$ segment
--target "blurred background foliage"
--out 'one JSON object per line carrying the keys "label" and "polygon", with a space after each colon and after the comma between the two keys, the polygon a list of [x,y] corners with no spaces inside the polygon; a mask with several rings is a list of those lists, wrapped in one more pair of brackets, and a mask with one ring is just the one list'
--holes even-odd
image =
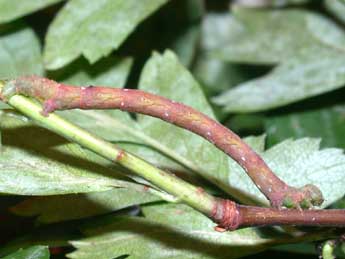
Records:
{"label": "blurred background foliage", "polygon": [[[24,74],[37,74],[68,82],[89,83],[91,78],[96,78],[93,84],[100,82],[111,85],[115,82],[128,88],[136,88],[140,83],[141,73],[146,62],[154,51],[161,53],[168,49],[173,50],[183,65],[189,70],[199,83],[217,118],[242,137],[265,134],[268,148],[288,138],[316,137],[322,139],[321,146],[345,149],[345,39],[345,2],[340,0],[203,0],[140,1],[116,6],[99,12],[107,26],[98,26],[94,20],[96,16],[76,12],[86,2],[81,0],[62,1],[57,0],[13,1],[0,0],[0,77],[8,78]],[[87,222],[86,218],[35,227],[35,217],[15,216],[7,210],[27,197],[1,196],[0,220],[1,242],[12,241],[0,251],[3,256],[23,246],[46,244],[54,244],[50,251],[52,258],[63,258],[65,253],[73,250],[65,242],[80,237],[80,229],[75,226]],[[289,258],[316,258],[315,243],[303,243],[295,245],[281,246],[246,258]],[[3,258],[27,258],[25,254],[35,253],[46,259],[48,255],[45,247],[33,246],[27,250],[19,251],[19,256]],[[86,1],[90,11],[102,2],[106,7],[107,1]],[[102,31],[110,30],[114,26],[118,26],[117,36],[110,33],[102,35]],[[335,208],[345,208],[344,198],[331,206]],[[136,206],[118,213],[136,213]],[[136,20],[136,24],[120,23],[125,19]],[[139,8],[128,17],[124,11]],[[120,204],[112,209],[122,209],[126,205]],[[97,44],[109,39],[110,44]],[[136,202],[127,202],[128,207]],[[73,212],[74,202],[70,207]]]}

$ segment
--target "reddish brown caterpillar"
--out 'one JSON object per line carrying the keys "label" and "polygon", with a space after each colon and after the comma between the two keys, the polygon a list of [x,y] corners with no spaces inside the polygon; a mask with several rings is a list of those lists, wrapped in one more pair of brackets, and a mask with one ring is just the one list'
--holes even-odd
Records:
{"label": "reddish brown caterpillar", "polygon": [[36,98],[43,102],[43,109],[42,113],[46,115],[56,110],[62,110],[78,108],[81,109],[119,109],[125,111],[139,113],[155,117],[195,133],[201,136],[213,144],[232,158],[244,169],[259,189],[270,201],[272,206],[279,208],[283,206],[294,207],[310,207],[314,205],[320,205],[323,200],[320,190],[315,185],[307,185],[299,189],[289,186],[276,176],[259,155],[253,150],[233,132],[216,121],[186,105],[168,99],[163,97],[139,90],[101,87],[92,86],[88,87],[77,87],[58,83],[54,81],[36,76],[23,77],[7,82],[3,91],[3,98],[8,98],[14,94],[21,94]]}

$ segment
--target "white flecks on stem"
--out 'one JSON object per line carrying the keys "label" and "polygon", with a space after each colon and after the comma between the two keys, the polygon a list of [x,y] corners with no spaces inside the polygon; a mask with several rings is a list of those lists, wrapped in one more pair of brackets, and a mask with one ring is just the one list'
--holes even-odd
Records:
{"label": "white flecks on stem", "polygon": [[256,186],[261,190],[261,186],[259,185]]}
{"label": "white flecks on stem", "polygon": [[246,161],[246,158],[245,157],[241,157],[242,162],[243,161]]}
{"label": "white flecks on stem", "polygon": [[169,113],[167,112],[164,113],[165,117],[169,117]]}
{"label": "white flecks on stem", "polygon": [[272,190],[270,187],[268,190],[271,194]]}
{"label": "white flecks on stem", "polygon": [[207,134],[207,136],[211,136],[212,135],[211,132],[208,131]]}
{"label": "white flecks on stem", "polygon": [[81,90],[86,90],[88,88],[86,87],[81,87]]}
{"label": "white flecks on stem", "polygon": [[122,90],[126,92],[130,90],[125,88]]}
{"label": "white flecks on stem", "polygon": [[125,103],[122,101],[120,104],[121,107],[124,107]]}

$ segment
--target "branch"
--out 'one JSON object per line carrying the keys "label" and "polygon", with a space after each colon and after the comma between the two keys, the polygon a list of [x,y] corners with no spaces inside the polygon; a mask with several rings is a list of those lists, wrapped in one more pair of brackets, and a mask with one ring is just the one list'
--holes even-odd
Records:
{"label": "branch", "polygon": [[[209,194],[201,188],[190,184],[178,178],[174,175],[166,172],[131,154],[67,121],[55,114],[50,114],[48,117],[41,114],[42,107],[32,100],[21,95],[14,95],[5,100],[11,106],[33,120],[40,125],[94,152],[115,163],[119,164],[144,178],[163,190],[177,197],[182,201],[210,218],[220,226],[216,229],[233,230],[243,227],[250,226],[287,225],[330,226],[345,227],[345,210],[311,210],[305,211],[289,209],[264,208],[248,206],[241,206],[230,200],[220,199]],[[3,84],[0,84],[0,95],[2,98],[8,89],[4,88]]]}
{"label": "branch", "polygon": [[197,134],[206,139],[235,160],[247,173],[252,180],[260,190],[268,199],[273,207],[281,208],[283,206],[287,207],[308,208],[314,205],[319,206],[323,201],[322,193],[315,185],[307,185],[298,189],[288,185],[275,175],[259,155],[254,151],[238,136],[230,130],[214,120],[186,105],[152,94],[139,90],[123,89],[100,87],[77,87],[61,84],[51,80],[34,76],[30,77],[23,77],[7,82],[2,95],[2,99],[7,99],[14,94],[21,94],[32,97],[44,102],[43,113],[45,115],[56,110],[62,110],[78,108],[83,109],[117,109],[144,114],[159,118],[165,121],[188,130]]}
{"label": "branch", "polygon": [[251,206],[238,205],[230,200],[219,199],[214,209],[213,214],[211,214],[211,218],[218,223],[220,228],[226,230],[233,230],[240,227],[259,226],[287,225],[300,226],[326,226],[345,227],[345,210],[338,209],[322,210],[304,210],[288,209],[266,208]]}

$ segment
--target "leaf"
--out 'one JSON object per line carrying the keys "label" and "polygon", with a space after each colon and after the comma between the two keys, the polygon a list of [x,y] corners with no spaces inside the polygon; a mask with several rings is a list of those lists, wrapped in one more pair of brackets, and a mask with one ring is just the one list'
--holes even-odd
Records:
{"label": "leaf", "polygon": [[[182,205],[162,205],[148,216],[144,218],[133,217],[129,218],[114,218],[111,223],[99,224],[95,224],[84,229],[84,233],[90,237],[80,240],[71,242],[78,250],[68,255],[69,258],[113,258],[127,254],[132,258],[235,258],[262,250],[263,248],[257,245],[273,241],[269,239],[262,238],[253,229],[249,229],[225,233],[220,233],[213,230],[214,224],[209,219],[186,206]],[[161,218],[163,212],[165,219]],[[152,220],[149,216],[154,216]]]}
{"label": "leaf", "polygon": [[30,75],[32,74],[43,75],[42,57],[41,57],[39,40],[32,29],[23,24],[17,23],[4,26],[0,29],[0,78],[3,79],[12,78],[23,75]]}
{"label": "leaf", "polygon": [[[106,213],[137,204],[160,200],[160,196],[166,198],[167,194],[163,194],[159,191],[141,185],[126,181],[125,177],[119,174],[119,170],[109,162],[82,148],[75,144],[67,143],[61,138],[47,131],[18,120],[14,114],[2,114],[1,121],[1,128],[3,132],[3,145],[0,157],[0,193],[26,195],[52,195],[73,193],[75,195],[63,196],[55,196],[31,198],[22,202],[10,210],[16,214],[22,216],[39,216],[38,220],[45,223],[55,222],[92,216]],[[90,193],[85,195],[74,193]]]}
{"label": "leaf", "polygon": [[258,76],[257,70],[261,71],[255,66],[255,70],[251,67],[227,62],[216,58],[211,54],[213,50],[224,47],[222,45],[228,34],[231,29],[236,28],[235,22],[232,16],[227,12],[225,13],[209,13],[204,17],[202,25],[201,52],[202,54],[198,56],[194,65],[193,70],[194,75],[202,85],[204,87],[212,94],[218,93],[224,90],[226,90],[242,82]]}
{"label": "leaf", "polygon": [[122,209],[131,206],[159,200],[160,199],[147,190],[146,187],[134,184],[132,184],[126,188],[117,188],[107,191],[83,194],[66,195],[56,196],[34,197],[26,200],[11,208],[11,212],[21,216],[35,216],[39,214],[38,221],[42,223],[51,223],[75,219],[84,218],[107,213]]}
{"label": "leaf", "polygon": [[344,64],[345,60],[345,53],[337,51],[323,51],[319,50],[317,56],[305,58],[299,58],[291,59],[279,66],[266,76],[261,78],[244,83],[223,93],[213,99],[214,103],[224,106],[224,110],[228,112],[253,112],[266,110],[282,106],[288,104],[330,91],[342,87],[345,82]]}
{"label": "leaf", "polygon": [[345,2],[341,0],[325,0],[324,3],[327,10],[333,14],[333,15],[344,23],[345,23],[345,14],[344,16],[345,8]]}
{"label": "leaf", "polygon": [[61,138],[43,129],[33,126],[29,123],[18,119],[15,114],[2,112],[1,117],[1,128],[3,136],[3,148],[0,157],[0,193],[27,195],[47,195],[110,190],[114,187],[126,187],[126,181],[120,181],[121,177],[117,174],[118,170],[108,168],[109,162],[86,150],[75,144],[67,143]]}
{"label": "leaf", "polygon": [[16,252],[6,256],[2,258],[4,259],[50,259],[48,247],[44,246],[33,246],[25,249],[20,249]]}
{"label": "leaf", "polygon": [[345,141],[343,137],[345,134],[345,105],[339,105],[337,106],[324,108],[313,110],[297,112],[269,117],[265,120],[265,126],[268,137],[268,141],[270,145],[275,144],[289,137],[297,138],[308,137],[306,136],[321,138],[322,140],[321,145],[327,147],[334,147],[345,148]]}
{"label": "leaf", "polygon": [[[326,207],[334,202],[344,196],[345,192],[343,187],[345,183],[344,175],[345,157],[341,149],[333,148],[320,149],[320,139],[305,138],[296,140],[286,140],[265,151],[259,145],[260,141],[262,144],[265,138],[261,137],[260,139],[256,139],[256,144],[252,142],[254,139],[246,141],[258,152],[273,171],[290,186],[301,187],[307,184],[313,184],[320,188],[323,194],[325,200],[321,207]],[[228,184],[238,191],[237,197],[241,197],[241,200],[248,202],[250,200],[262,204],[268,204],[267,200],[253,184],[251,180],[239,166],[232,161],[229,166],[233,170],[228,179]]]}
{"label": "leaf", "polygon": [[243,23],[247,28],[248,32],[243,33],[242,38],[238,35],[232,35],[236,40],[236,44],[227,42],[226,47],[219,50],[222,54],[217,53],[229,60],[240,62],[259,63],[274,63],[281,62],[281,64],[270,73],[263,77],[241,84],[236,87],[225,92],[213,99],[214,103],[223,106],[226,112],[249,112],[260,111],[282,106],[336,89],[343,86],[345,82],[344,66],[345,56],[345,35],[343,31],[330,21],[323,17],[312,13],[297,10],[277,11],[247,11],[240,10],[239,14]]}
{"label": "leaf", "polygon": [[[222,26],[228,29],[218,29],[226,32],[222,35],[217,36],[218,42],[214,43],[213,50],[213,55],[226,61],[256,64],[273,64],[285,61],[302,55],[313,53],[320,48],[330,48],[335,47],[344,50],[344,33],[337,25],[326,18],[315,13],[296,9],[286,10],[269,10],[247,9],[238,7],[233,9],[234,16],[228,18],[228,22],[223,22]],[[321,32],[325,32],[327,30],[327,37]],[[336,38],[341,39],[337,42]],[[333,43],[328,45],[331,41]]]}
{"label": "leaf", "polygon": [[[4,26],[0,29],[0,79],[5,79],[12,78],[23,75],[30,75],[32,74],[43,75],[42,57],[41,57],[39,41],[32,29],[21,23],[17,23]],[[0,109],[8,108],[9,106],[0,101]]]}
{"label": "leaf", "polygon": [[230,232],[221,233],[214,230],[215,225],[210,219],[187,206],[182,204],[164,204],[162,205],[151,205],[142,207],[145,218],[133,217],[122,218],[116,217],[105,222],[94,222],[85,227],[83,231],[87,236],[87,238],[70,242],[78,249],[67,256],[70,258],[115,258],[122,255],[127,255],[131,258],[215,258],[237,258],[261,251],[268,247],[278,243],[292,242],[297,239],[269,231],[265,232],[255,228],[248,228]]}
{"label": "leaf", "polygon": [[73,0],[68,2],[58,14],[50,26],[46,38],[46,45],[44,51],[44,58],[47,69],[56,69],[60,68],[74,60],[82,54],[90,63],[94,63],[102,57],[109,55],[111,51],[118,48],[139,23],[150,15],[168,0],[144,0],[140,1],[130,0],[103,0],[99,1]]}
{"label": "leaf", "polygon": [[21,0],[11,1],[13,0],[0,0],[0,23],[10,22],[11,21],[18,18],[29,14],[44,8],[48,6],[57,3],[62,1],[60,0],[37,0],[33,1]]}

